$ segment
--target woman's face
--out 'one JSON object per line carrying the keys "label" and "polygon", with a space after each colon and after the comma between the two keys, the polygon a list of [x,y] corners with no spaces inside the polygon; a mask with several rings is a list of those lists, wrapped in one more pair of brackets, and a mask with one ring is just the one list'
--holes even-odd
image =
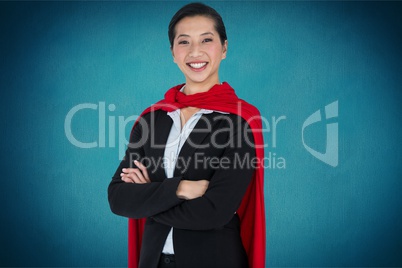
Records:
{"label": "woman's face", "polygon": [[219,82],[219,78],[218,71],[221,60],[226,57],[227,47],[227,41],[222,45],[218,32],[215,29],[213,20],[207,17],[201,16],[197,16],[193,17],[186,17],[179,21],[175,27],[176,33],[173,43],[172,53],[174,58],[174,61],[186,77],[186,86],[201,86],[207,90]]}

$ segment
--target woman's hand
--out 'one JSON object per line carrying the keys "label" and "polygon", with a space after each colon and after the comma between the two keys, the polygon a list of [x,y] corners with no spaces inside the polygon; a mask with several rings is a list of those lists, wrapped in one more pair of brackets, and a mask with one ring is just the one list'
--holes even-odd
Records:
{"label": "woman's hand", "polygon": [[138,183],[136,184],[150,183],[151,181],[149,178],[148,173],[146,168],[143,164],[138,161],[135,160],[134,163],[138,168],[124,168],[122,169],[122,173],[120,175],[122,180],[127,183]]}
{"label": "woman's hand", "polygon": [[197,198],[203,196],[207,189],[209,184],[209,181],[205,180],[193,181],[186,180],[182,180],[179,184],[179,185],[176,192],[177,197],[181,198],[182,199],[189,200]]}

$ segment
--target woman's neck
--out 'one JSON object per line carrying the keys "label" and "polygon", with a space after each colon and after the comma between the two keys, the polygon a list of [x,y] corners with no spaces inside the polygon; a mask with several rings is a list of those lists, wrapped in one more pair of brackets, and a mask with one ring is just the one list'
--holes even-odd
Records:
{"label": "woman's neck", "polygon": [[216,81],[208,83],[186,83],[184,88],[183,93],[187,95],[190,95],[198,93],[206,92],[210,90],[214,85],[219,84],[220,84],[219,80]]}

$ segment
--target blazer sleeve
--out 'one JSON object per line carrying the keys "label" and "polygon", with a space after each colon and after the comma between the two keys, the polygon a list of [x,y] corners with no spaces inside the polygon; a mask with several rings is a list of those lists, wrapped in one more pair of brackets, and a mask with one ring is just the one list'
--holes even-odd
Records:
{"label": "blazer sleeve", "polygon": [[224,168],[223,162],[220,168],[215,171],[210,179],[210,184],[204,196],[196,199],[185,201],[178,205],[171,208],[152,217],[157,222],[171,226],[175,228],[193,230],[205,230],[218,228],[222,227],[229,222],[238,208],[255,171],[255,152],[253,135],[249,126],[243,119],[244,127],[240,128],[245,132],[239,131],[235,132],[232,138],[236,141],[241,140],[241,142],[236,142],[234,146],[227,146],[220,160],[229,163],[230,168]]}
{"label": "blazer sleeve", "polygon": [[142,142],[148,137],[143,137],[141,124],[137,123],[130,138],[130,143],[127,149],[124,157],[112,178],[108,188],[108,200],[112,212],[118,215],[133,218],[144,218],[164,211],[172,207],[177,205],[183,201],[176,196],[176,191],[182,177],[176,177],[156,182],[152,182],[143,184],[127,183],[121,180],[120,174],[123,168],[132,168],[134,159],[140,161],[145,154]]}

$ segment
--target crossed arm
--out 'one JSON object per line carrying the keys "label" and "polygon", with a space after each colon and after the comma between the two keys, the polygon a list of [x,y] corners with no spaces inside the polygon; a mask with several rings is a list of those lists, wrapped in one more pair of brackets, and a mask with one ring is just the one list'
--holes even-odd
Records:
{"label": "crossed arm", "polygon": [[[134,167],[129,156],[133,153],[139,156],[145,156],[141,148],[135,150],[129,148],[126,153],[126,158],[120,164],[109,186],[109,203],[112,211],[116,214],[127,217],[134,218],[152,217],[155,221],[180,229],[201,230],[213,229],[221,227],[230,221],[236,211],[251,180],[254,170],[249,166],[244,168],[220,169],[215,170],[211,178],[204,180],[195,181],[185,180],[181,177],[175,177],[158,181],[152,181],[146,167],[142,165],[139,158],[134,160]],[[255,155],[255,149],[250,146],[225,148],[224,157],[233,160],[237,157],[243,160],[247,155],[251,160]],[[140,128],[135,128],[133,135],[134,140],[141,137]],[[233,138],[237,139],[243,133],[235,133]],[[250,132],[249,140],[254,141]]]}
{"label": "crossed arm", "polygon": [[[176,194],[177,197],[184,200],[191,200],[203,196],[207,189],[209,184],[208,180],[191,181],[189,180],[181,180],[177,187]],[[140,162],[134,159],[134,163],[138,168],[123,168],[121,175],[121,180],[127,183],[134,183],[138,184],[151,183],[151,178],[150,180],[146,167]]]}

